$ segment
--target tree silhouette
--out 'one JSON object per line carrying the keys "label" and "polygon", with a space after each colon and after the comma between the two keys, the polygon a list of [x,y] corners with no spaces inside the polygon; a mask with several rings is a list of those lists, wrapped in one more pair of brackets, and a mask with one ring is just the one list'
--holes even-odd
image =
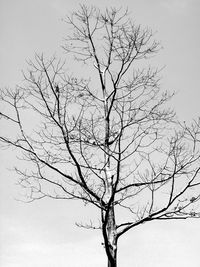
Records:
{"label": "tree silhouette", "polygon": [[[12,132],[0,136],[2,144],[17,148],[21,153],[23,160],[28,162],[28,169],[16,168],[21,186],[27,189],[27,202],[46,197],[66,200],[77,199],[94,206],[100,211],[100,223],[78,224],[82,227],[101,230],[109,267],[117,267],[117,244],[122,235],[138,225],[149,221],[194,218],[200,218],[198,202],[200,198],[199,189],[200,154],[198,149],[200,138],[200,120],[194,120],[190,126],[178,121],[174,112],[167,107],[167,102],[173,97],[173,93],[162,92],[159,82],[159,70],[144,66],[147,60],[159,51],[159,43],[153,40],[153,34],[150,29],[136,25],[129,17],[128,11],[113,8],[107,9],[102,13],[98,8],[81,5],[80,10],[65,19],[72,30],[66,38],[63,48],[68,55],[72,54],[76,63],[88,73],[87,77],[74,76],[66,73],[65,63],[54,57],[48,60],[42,55],[35,55],[35,59],[29,62],[29,70],[24,75],[25,80],[23,86],[18,86],[15,90],[1,89],[1,122],[13,128]],[[123,209],[123,219],[120,215]]]}

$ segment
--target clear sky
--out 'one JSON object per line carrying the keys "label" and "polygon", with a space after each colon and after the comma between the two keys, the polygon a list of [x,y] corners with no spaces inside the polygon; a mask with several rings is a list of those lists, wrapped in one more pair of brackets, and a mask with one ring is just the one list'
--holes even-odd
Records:
{"label": "clear sky", "polygon": [[[43,52],[48,55],[55,53],[61,55],[60,45],[67,31],[66,25],[62,22],[62,18],[71,11],[78,8],[79,3],[92,4],[99,7],[120,6],[129,8],[130,14],[137,23],[150,27],[155,33],[155,37],[162,42],[163,48],[157,57],[153,59],[154,65],[165,66],[162,83],[163,88],[177,91],[177,95],[171,103],[176,110],[181,120],[189,120],[200,115],[199,101],[200,97],[200,39],[199,35],[200,21],[200,0],[194,0],[94,0],[83,1],[71,0],[0,0],[0,86],[12,87],[22,81],[21,70],[26,68],[26,60],[33,57],[35,52]],[[7,170],[17,163],[15,157],[5,150],[0,152],[0,266],[5,267],[99,267],[106,266],[106,261],[101,243],[101,237],[99,233],[76,228],[74,223],[87,220],[91,215],[95,217],[95,211],[84,209],[82,205],[75,202],[52,201],[48,199],[28,204],[21,203],[15,200],[21,192],[15,185],[16,179],[15,174]],[[119,267],[125,266],[146,267],[166,267],[170,266],[177,267],[199,267],[200,221],[188,220],[189,221],[159,222],[149,223],[134,229],[122,239],[119,245]]]}

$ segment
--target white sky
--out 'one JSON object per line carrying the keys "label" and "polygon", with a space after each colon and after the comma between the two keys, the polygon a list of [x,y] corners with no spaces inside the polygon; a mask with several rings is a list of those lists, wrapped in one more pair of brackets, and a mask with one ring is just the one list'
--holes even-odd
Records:
{"label": "white sky", "polygon": [[[72,10],[77,8],[79,3],[93,4],[101,7],[106,6],[129,7],[132,16],[136,22],[152,28],[156,33],[155,37],[162,42],[164,48],[152,62],[156,65],[161,66],[166,65],[163,74],[163,88],[177,91],[178,93],[172,103],[181,119],[188,120],[199,115],[200,83],[200,40],[199,33],[200,21],[199,17],[200,9],[200,0],[194,0],[103,0],[99,1],[95,0],[82,1],[72,0],[0,0],[0,86],[13,86],[22,80],[21,72],[26,66],[25,60],[33,57],[35,52],[44,52],[48,55],[61,53],[60,47],[67,28],[61,19]],[[106,261],[101,243],[101,237],[99,233],[76,228],[74,222],[87,220],[92,214],[95,218],[95,211],[85,209],[76,202],[53,201],[48,199],[28,204],[24,204],[15,200],[21,191],[15,185],[16,178],[14,173],[9,172],[6,168],[10,168],[17,162],[14,156],[7,151],[0,151],[0,158],[0,266],[5,267],[94,267],[106,266]],[[133,230],[122,239],[119,245],[119,267],[125,266],[146,267],[166,267],[170,266],[177,267],[199,267],[199,257],[200,221],[188,220],[190,221],[159,222],[149,223]]]}

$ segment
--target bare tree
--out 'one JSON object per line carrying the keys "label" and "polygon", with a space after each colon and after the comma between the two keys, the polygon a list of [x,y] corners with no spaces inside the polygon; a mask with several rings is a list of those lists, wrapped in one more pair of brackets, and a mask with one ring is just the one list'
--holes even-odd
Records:
{"label": "bare tree", "polygon": [[[138,225],[154,220],[167,220],[193,218],[200,218],[200,213],[198,203],[200,198],[199,189],[200,154],[198,149],[200,138],[200,120],[194,121],[191,126],[178,122],[174,112],[166,107],[173,94],[162,92],[159,83],[159,70],[143,66],[148,58],[155,54],[159,49],[159,45],[154,39],[151,31],[138,26],[129,19],[128,12],[111,8],[103,12],[93,7],[87,7],[83,5],[80,9],[65,19],[73,31],[65,38],[64,51],[73,55],[76,62],[89,73],[87,78],[65,74],[65,63],[53,57],[49,61],[42,55],[36,55],[34,60],[29,62],[29,71],[24,74],[24,86],[18,86],[15,90],[5,89],[1,91],[1,122],[11,127],[12,132],[0,136],[2,144],[17,148],[21,153],[23,160],[28,162],[28,169],[16,168],[21,186],[27,189],[27,201],[48,197],[58,199],[77,199],[94,206],[100,211],[100,224],[95,226],[93,222],[78,225],[82,227],[101,230],[109,267],[117,267],[117,248],[119,237]],[[120,215],[123,209],[123,219]]]}

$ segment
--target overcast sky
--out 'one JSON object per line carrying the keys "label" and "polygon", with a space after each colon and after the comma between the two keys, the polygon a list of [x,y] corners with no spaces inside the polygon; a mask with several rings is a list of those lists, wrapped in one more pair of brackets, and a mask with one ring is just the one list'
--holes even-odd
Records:
{"label": "overcast sky", "polygon": [[[199,35],[200,21],[200,0],[194,0],[97,0],[83,1],[71,0],[0,0],[0,87],[13,87],[22,81],[21,70],[26,68],[26,60],[33,57],[35,52],[44,52],[47,56],[56,53],[62,55],[60,46],[67,31],[66,25],[62,22],[62,18],[71,11],[78,8],[79,3],[92,4],[101,8],[107,6],[128,7],[131,15],[135,22],[151,28],[155,33],[155,38],[162,42],[163,47],[158,56],[153,59],[153,65],[166,66],[163,72],[162,88],[166,89],[175,90],[177,94],[171,104],[176,110],[180,119],[188,121],[200,115],[199,101],[200,97],[200,39]],[[76,228],[74,223],[84,221],[97,215],[95,211],[84,209],[82,205],[76,202],[57,201],[48,199],[28,204],[21,203],[15,200],[20,193],[20,189],[15,186],[16,175],[7,169],[18,163],[13,155],[7,151],[0,151],[0,266],[5,267],[99,267],[106,266],[106,260],[101,242],[101,233]],[[122,239],[119,245],[119,266],[151,267],[199,267],[200,221],[188,220],[189,221],[159,222],[149,223],[134,229]]]}

